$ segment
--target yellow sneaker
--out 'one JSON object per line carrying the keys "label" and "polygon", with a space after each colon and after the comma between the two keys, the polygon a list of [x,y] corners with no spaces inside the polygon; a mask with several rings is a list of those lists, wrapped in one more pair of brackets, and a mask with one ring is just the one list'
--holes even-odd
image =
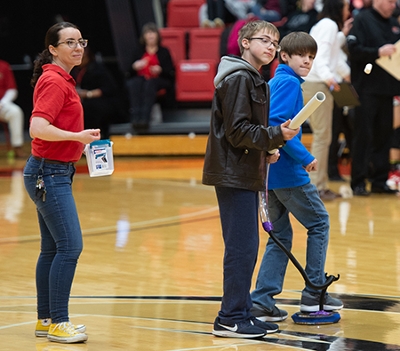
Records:
{"label": "yellow sneaker", "polygon": [[[48,335],[48,331],[51,324],[51,319],[47,318],[49,319],[39,319],[37,322],[35,332],[35,336],[40,337],[45,337]],[[75,330],[81,333],[85,333],[86,329],[86,326],[84,325],[77,325],[73,327],[75,327]]]}
{"label": "yellow sneaker", "polygon": [[79,332],[71,322],[63,322],[58,324],[52,323],[50,326],[47,336],[48,340],[61,343],[72,343],[85,342],[89,337],[83,332]]}
{"label": "yellow sneaker", "polygon": [[39,337],[43,337],[47,336],[49,328],[51,323],[51,319],[39,319],[37,322],[35,330],[35,336]]}

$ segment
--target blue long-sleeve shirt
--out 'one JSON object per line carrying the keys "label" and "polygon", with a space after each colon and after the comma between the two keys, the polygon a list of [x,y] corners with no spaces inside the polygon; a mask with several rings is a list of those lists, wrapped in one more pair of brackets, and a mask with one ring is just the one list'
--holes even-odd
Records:
{"label": "blue long-sleeve shirt", "polygon": [[[269,81],[271,98],[270,103],[270,115],[269,120],[270,126],[279,125],[292,118],[303,108],[303,99],[301,85],[304,81],[301,77],[296,74],[288,65],[280,64],[276,69],[274,77]],[[270,165],[268,184],[268,189],[287,188],[301,186],[311,182],[308,173],[304,168],[315,159],[301,142],[302,130],[291,140],[287,141],[280,151],[281,158],[277,162]]]}

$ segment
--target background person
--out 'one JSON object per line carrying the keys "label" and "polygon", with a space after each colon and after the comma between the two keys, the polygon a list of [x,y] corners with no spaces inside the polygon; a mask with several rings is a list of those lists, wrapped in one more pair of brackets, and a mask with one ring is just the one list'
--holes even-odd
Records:
{"label": "background person", "polygon": [[18,92],[14,75],[10,66],[6,61],[0,60],[0,120],[8,123],[8,126],[10,134],[10,140],[13,151],[16,158],[22,158],[26,156],[22,149],[24,141],[24,115],[22,110],[18,105],[14,103],[18,95]]}
{"label": "background person", "polygon": [[157,99],[157,92],[163,89],[167,89],[167,98],[172,99],[174,88],[175,70],[169,50],[165,47],[161,46],[161,37],[156,24],[152,23],[148,23],[143,26],[140,40],[141,48],[133,60],[132,68],[130,73],[131,77],[127,82],[130,105],[131,122],[134,129],[139,132],[148,129],[151,117],[151,110]]}
{"label": "background person", "polygon": [[75,81],[69,73],[74,66],[80,65],[87,42],[75,25],[67,22],[61,22],[52,26],[46,33],[44,50],[35,62],[31,83],[34,88],[33,105],[29,131],[32,138],[31,153],[23,172],[25,187],[30,197],[36,206],[41,236],[41,247],[36,269],[37,305],[38,320],[35,332],[35,336],[46,336],[51,341],[65,343],[86,342],[85,326],[75,326],[70,322],[68,309],[70,293],[78,259],[83,248],[82,235],[76,207],[72,192],[72,183],[75,172],[74,163],[80,159],[85,145],[100,139],[100,129],[84,130],[83,109],[75,87]]}
{"label": "background person", "polygon": [[310,34],[316,41],[318,45],[318,53],[314,61],[313,67],[302,86],[303,90],[304,103],[306,103],[319,91],[323,92],[326,98],[323,104],[310,116],[309,121],[313,136],[311,152],[318,161],[319,166],[317,171],[310,174],[311,181],[318,189],[321,199],[326,200],[332,200],[341,195],[332,192],[328,187],[328,160],[329,149],[332,138],[332,118],[334,102],[330,89],[339,91],[340,89],[335,75],[339,75],[343,80],[350,81],[350,68],[341,54],[342,47],[346,42],[346,37],[352,24],[352,19],[348,19],[350,14],[348,0],[326,0],[318,22],[311,29]]}
{"label": "background person", "polygon": [[[395,44],[400,38],[400,25],[396,18],[392,16],[396,8],[396,0],[373,0],[372,7],[366,8],[358,13],[354,20],[353,27],[349,33],[348,42],[349,56],[351,68],[351,80],[359,96],[361,105],[355,108],[354,120],[353,141],[351,149],[352,154],[351,177],[351,187],[355,196],[367,196],[371,193],[392,193],[396,191],[389,188],[386,183],[390,169],[389,152],[391,146],[393,130],[393,97],[400,94],[400,82],[374,62],[377,58],[391,56],[396,51]],[[364,69],[367,63],[373,63],[371,74],[365,74]],[[370,191],[366,188],[367,180],[371,183]]]}
{"label": "background person", "polygon": [[77,85],[77,90],[80,97],[84,111],[84,125],[86,129],[90,129],[99,127],[101,131],[101,139],[109,139],[109,127],[111,123],[121,115],[121,107],[118,95],[118,87],[114,78],[105,65],[97,60],[94,53],[89,46],[85,50],[81,65],[77,66],[71,71],[71,75],[75,78]]}
{"label": "background person", "polygon": [[[315,185],[311,184],[308,173],[317,170],[318,163],[301,142],[301,130],[298,135],[284,144],[280,151],[280,159],[274,164],[270,165],[268,184],[268,210],[273,227],[275,236],[283,243],[288,251],[291,251],[293,240],[293,231],[290,221],[290,213],[307,229],[307,256],[306,272],[311,282],[316,285],[322,285],[326,282],[325,271],[325,265],[329,236],[329,216]],[[302,77],[306,77],[310,71],[317,51],[317,45],[315,41],[309,34],[302,32],[292,32],[283,38],[280,44],[282,48],[279,54],[279,64],[272,79],[268,83],[271,90],[271,99],[270,122],[271,126],[277,126],[294,117],[304,106],[301,85],[304,81]],[[283,284],[288,262],[288,257],[275,242],[272,238],[269,238],[257,278],[255,290],[250,294],[253,302],[252,314],[260,320],[274,322],[286,320],[288,312],[278,308],[274,297],[282,292]],[[316,291],[306,285],[302,292],[300,310],[307,312],[319,312],[320,292]],[[342,302],[326,294],[324,301],[324,310],[336,310],[343,307]]]}
{"label": "background person", "polygon": [[[273,60],[279,47],[279,32],[275,26],[265,21],[253,21],[248,23],[239,31],[239,42],[242,57],[226,56],[222,58],[214,82],[216,88],[212,104],[210,132],[207,144],[202,181],[204,185],[214,185],[219,206],[222,231],[225,247],[223,270],[224,274],[222,303],[221,308],[214,322],[213,335],[227,337],[256,338],[278,330],[278,326],[258,321],[250,312],[251,304],[250,291],[252,277],[257,258],[259,241],[258,192],[265,189],[265,184],[267,151],[283,146],[285,140],[292,139],[300,129],[292,130],[287,128],[290,121],[276,127],[268,127],[269,93],[268,86],[259,72],[261,66],[267,64]],[[278,154],[274,154],[274,158],[275,162]]]}

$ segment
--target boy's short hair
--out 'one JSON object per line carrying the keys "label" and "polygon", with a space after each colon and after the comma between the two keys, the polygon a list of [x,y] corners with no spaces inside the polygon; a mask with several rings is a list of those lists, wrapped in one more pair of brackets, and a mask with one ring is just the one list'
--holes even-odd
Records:
{"label": "boy's short hair", "polygon": [[280,43],[281,49],[279,56],[279,63],[286,63],[282,60],[281,53],[283,52],[287,53],[290,57],[293,55],[303,55],[310,54],[315,56],[317,52],[317,44],[315,40],[312,36],[305,32],[292,32],[283,37]]}
{"label": "boy's short hair", "polygon": [[250,38],[256,33],[262,30],[264,30],[268,33],[270,33],[276,35],[278,39],[280,38],[280,34],[276,26],[269,22],[261,20],[252,20],[248,22],[239,30],[238,44],[240,49],[240,53],[243,54],[244,50],[244,48],[242,45],[242,40],[245,38]]}

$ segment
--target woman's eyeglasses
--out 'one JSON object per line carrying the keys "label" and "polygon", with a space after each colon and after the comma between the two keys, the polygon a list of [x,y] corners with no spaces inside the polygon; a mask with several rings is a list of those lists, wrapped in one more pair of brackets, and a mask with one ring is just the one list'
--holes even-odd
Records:
{"label": "woman's eyeglasses", "polygon": [[56,45],[64,44],[68,45],[69,48],[73,49],[77,48],[78,44],[83,48],[87,47],[88,41],[89,40],[83,39],[77,41],[75,40],[67,40],[63,42],[60,42]]}

